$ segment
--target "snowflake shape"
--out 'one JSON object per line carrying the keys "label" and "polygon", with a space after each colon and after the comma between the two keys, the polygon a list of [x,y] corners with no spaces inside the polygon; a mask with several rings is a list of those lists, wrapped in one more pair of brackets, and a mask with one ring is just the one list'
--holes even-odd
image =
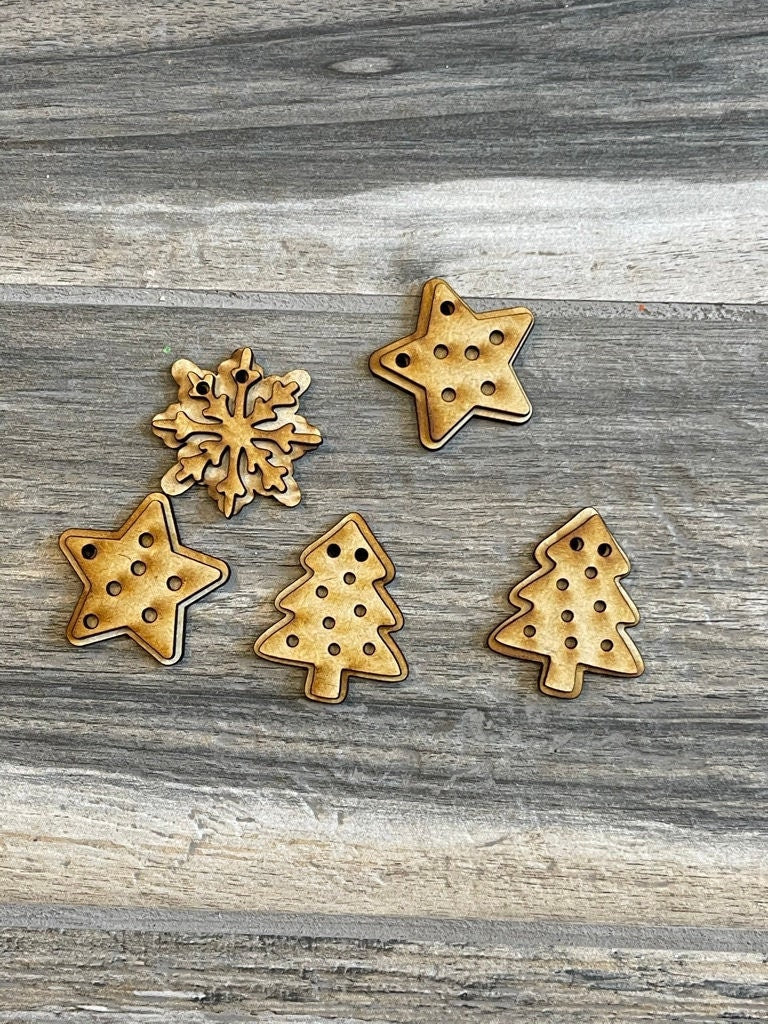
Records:
{"label": "snowflake shape", "polygon": [[195,483],[204,484],[226,518],[237,513],[258,494],[272,497],[288,507],[300,503],[301,493],[293,475],[293,462],[323,441],[320,432],[298,413],[298,399],[310,384],[310,376],[305,370],[296,370],[281,376],[265,376],[262,368],[254,363],[251,349],[242,348],[220,364],[216,372],[202,370],[190,360],[180,359],[173,364],[171,372],[179,387],[178,401],[152,419],[153,430],[168,446],[177,450],[177,463],[162,477],[161,486],[167,495],[181,494]]}

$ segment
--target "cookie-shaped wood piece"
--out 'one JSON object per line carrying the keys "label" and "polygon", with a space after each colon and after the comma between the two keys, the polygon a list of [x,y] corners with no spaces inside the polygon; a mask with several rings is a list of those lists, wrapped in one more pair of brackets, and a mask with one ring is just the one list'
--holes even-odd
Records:
{"label": "cookie-shaped wood piece", "polygon": [[203,484],[224,515],[229,518],[253,500],[256,494],[272,497],[286,506],[295,506],[302,498],[293,474],[293,462],[322,441],[321,432],[298,413],[299,398],[310,385],[310,375],[302,369],[279,376],[265,376],[262,368],[254,362],[251,349],[241,348],[220,364],[216,372],[203,370],[187,359],[177,360],[170,369],[178,385],[178,401],[152,419],[153,430],[170,447],[178,450],[176,465],[166,473],[160,484],[167,495],[181,494],[195,483]]}
{"label": "cookie-shaped wood piece", "polygon": [[223,584],[230,577],[227,562],[181,545],[170,502],[164,494],[152,493],[144,500],[120,529],[113,531],[69,529],[60,536],[59,546],[83,582],[83,591],[67,628],[67,638],[77,647],[122,635],[128,635],[163,664],[172,665],[182,657],[186,608]]}
{"label": "cookie-shaped wood piece", "polygon": [[253,648],[260,657],[280,663],[304,665],[307,669],[305,693],[310,700],[338,704],[346,698],[349,676],[395,682],[406,678],[408,669],[404,656],[390,635],[403,626],[403,615],[385,588],[395,575],[394,566],[361,515],[352,512],[305,550],[299,558],[306,574],[282,592],[276,599],[276,607],[286,615],[260,637]]}
{"label": "cookie-shaped wood piece", "polygon": [[541,567],[513,589],[508,600],[519,610],[495,630],[488,641],[490,647],[501,654],[542,662],[543,668],[539,682],[542,692],[559,697],[573,698],[580,694],[585,669],[602,674],[632,677],[641,675],[645,668],[639,652],[624,629],[640,621],[637,609],[618,581],[630,571],[629,560],[595,509],[586,508],[536,547],[535,558]]}
{"label": "cookie-shaped wood piece", "polygon": [[416,330],[412,334],[373,352],[368,363],[373,373],[413,394],[416,404],[420,441],[429,449],[440,449],[473,415],[521,423],[531,418],[531,405],[511,365],[521,348],[534,322],[534,314],[523,306],[482,313],[474,312],[443,279],[428,280],[423,289]]}

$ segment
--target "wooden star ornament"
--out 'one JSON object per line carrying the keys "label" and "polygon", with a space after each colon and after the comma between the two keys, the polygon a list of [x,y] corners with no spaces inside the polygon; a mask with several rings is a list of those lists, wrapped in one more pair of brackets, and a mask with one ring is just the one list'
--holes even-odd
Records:
{"label": "wooden star ornament", "polygon": [[532,407],[511,365],[518,354],[534,322],[534,314],[523,306],[482,313],[474,312],[443,279],[433,278],[424,285],[416,329],[413,333],[374,352],[368,362],[373,373],[415,395],[420,440],[425,447],[438,450],[473,416],[523,423],[531,417]]}
{"label": "wooden star ornament", "polygon": [[170,501],[163,493],[153,493],[144,499],[122,527],[114,531],[69,529],[60,536],[59,546],[83,582],[83,591],[67,627],[67,637],[73,645],[82,646],[127,634],[165,666],[173,664],[182,657],[186,608],[226,582],[230,574],[227,562],[181,545]]}

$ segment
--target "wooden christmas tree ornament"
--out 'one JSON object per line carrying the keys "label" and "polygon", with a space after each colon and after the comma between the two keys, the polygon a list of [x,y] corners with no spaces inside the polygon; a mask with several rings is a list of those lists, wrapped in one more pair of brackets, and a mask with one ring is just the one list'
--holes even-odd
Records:
{"label": "wooden christmas tree ornament", "polygon": [[307,667],[305,694],[311,700],[328,703],[340,703],[346,698],[349,676],[396,682],[406,678],[408,669],[404,656],[389,634],[403,627],[403,615],[384,587],[396,576],[394,566],[362,517],[353,512],[303,551],[300,561],[306,571],[303,577],[283,591],[276,600],[277,609],[286,613],[284,618],[265,632],[255,644],[255,652],[265,659],[286,664],[300,664]]}
{"label": "wooden christmas tree ornament", "polygon": [[262,368],[255,363],[250,349],[242,348],[220,364],[216,372],[204,370],[185,358],[173,363],[171,372],[178,385],[178,401],[153,418],[153,430],[170,447],[178,450],[177,463],[162,479],[161,486],[167,494],[178,495],[196,483],[203,484],[224,515],[229,518],[253,500],[256,494],[272,497],[288,507],[300,503],[301,493],[293,475],[293,463],[307,451],[323,441],[319,430],[298,414],[299,398],[310,384],[310,376],[305,370],[296,370],[281,376],[265,376]]}
{"label": "wooden christmas tree ornament", "polygon": [[637,609],[618,581],[630,571],[630,562],[595,509],[587,507],[536,547],[535,558],[541,567],[512,590],[509,600],[519,610],[491,634],[488,643],[493,650],[506,655],[540,662],[543,667],[539,682],[542,692],[559,697],[574,698],[580,694],[585,670],[610,675],[632,677],[641,675],[644,670],[642,657],[624,629],[640,621]]}
{"label": "wooden christmas tree ornament", "polygon": [[475,313],[445,281],[436,278],[427,281],[423,289],[416,330],[412,334],[374,352],[368,362],[373,373],[413,394],[415,399],[420,440],[429,449],[440,449],[473,415],[520,423],[530,418],[532,408],[511,365],[520,350],[534,322],[533,313],[524,307],[518,307],[483,313]]}
{"label": "wooden christmas tree ornament", "polygon": [[160,662],[167,665],[175,664],[182,656],[186,608],[223,584],[230,577],[227,562],[181,545],[169,499],[161,493],[152,493],[144,500],[120,529],[112,531],[70,529],[60,536],[60,547],[83,583],[83,591],[67,628],[67,638],[77,647],[122,635],[128,635]]}

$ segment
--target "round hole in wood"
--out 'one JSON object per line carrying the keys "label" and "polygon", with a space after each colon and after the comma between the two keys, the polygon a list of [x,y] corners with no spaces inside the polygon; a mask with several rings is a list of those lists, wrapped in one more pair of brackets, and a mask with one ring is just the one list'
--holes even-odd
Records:
{"label": "round hole in wood", "polygon": [[140,560],[135,560],[131,565],[131,571],[134,575],[139,576],[143,575],[146,571],[146,564]]}
{"label": "round hole in wood", "polygon": [[336,624],[335,618],[328,616],[323,619],[322,624],[324,628],[330,630],[334,628]]}
{"label": "round hole in wood", "polygon": [[154,536],[148,532],[143,532],[139,537],[139,543],[143,548],[148,548],[152,546],[154,542]]}
{"label": "round hole in wood", "polygon": [[341,649],[338,643],[333,643],[329,644],[328,649],[329,654],[335,656],[339,654]]}
{"label": "round hole in wood", "polygon": [[571,649],[576,648],[578,642],[576,638],[572,636],[570,636],[565,639],[564,643],[566,648]]}
{"label": "round hole in wood", "polygon": [[339,545],[334,543],[328,545],[327,552],[328,556],[332,558],[337,558],[341,553],[341,549]]}
{"label": "round hole in wood", "polygon": [[588,566],[585,570],[585,576],[589,579],[594,579],[598,575],[598,571],[596,567],[592,566]]}
{"label": "round hole in wood", "polygon": [[530,638],[536,634],[536,628],[532,625],[526,625],[523,630],[525,636]]}
{"label": "round hole in wood", "polygon": [[122,590],[122,586],[119,581],[113,580],[108,583],[106,587],[107,593],[113,596],[118,596]]}
{"label": "round hole in wood", "polygon": [[482,394],[486,396],[490,396],[494,394],[496,390],[496,387],[494,383],[490,381],[486,381],[481,384],[480,389]]}
{"label": "round hole in wood", "polygon": [[318,598],[323,599],[328,596],[328,589],[323,585],[319,585],[316,589],[315,593]]}
{"label": "round hole in wood", "polygon": [[376,648],[374,644],[370,642],[368,642],[363,645],[363,652],[368,656],[372,656],[375,652]]}
{"label": "round hole in wood", "polygon": [[90,543],[84,545],[81,551],[83,557],[88,560],[93,559],[97,553],[97,549],[95,545]]}
{"label": "round hole in wood", "polygon": [[199,395],[206,396],[210,391],[210,385],[204,381],[200,381],[196,386],[196,391]]}
{"label": "round hole in wood", "polygon": [[346,572],[343,577],[345,584],[350,585],[354,584],[356,581],[356,575],[351,572]]}
{"label": "round hole in wood", "polygon": [[354,554],[355,560],[361,563],[366,561],[369,557],[369,553],[367,549],[361,547],[356,549]]}
{"label": "round hole in wood", "polygon": [[595,601],[593,606],[595,611],[599,613],[606,611],[606,602],[600,600]]}
{"label": "round hole in wood", "polygon": [[438,344],[433,350],[434,356],[438,359],[444,359],[448,356],[449,352],[448,347],[442,344]]}
{"label": "round hole in wood", "polygon": [[608,652],[612,650],[614,645],[612,641],[608,639],[604,639],[601,643],[601,648],[604,652]]}
{"label": "round hole in wood", "polygon": [[501,344],[504,340],[504,333],[498,330],[495,330],[490,333],[489,338],[490,342],[495,345]]}
{"label": "round hole in wood", "polygon": [[293,648],[297,647],[299,643],[299,638],[295,634],[291,634],[286,637],[286,643],[288,647]]}
{"label": "round hole in wood", "polygon": [[456,393],[454,389],[450,388],[446,388],[442,391],[441,396],[445,402],[450,403],[454,401],[456,397]]}
{"label": "round hole in wood", "polygon": [[142,612],[142,619],[148,623],[152,623],[156,621],[158,617],[158,614],[155,608],[151,607],[146,607]]}
{"label": "round hole in wood", "polygon": [[181,589],[183,582],[179,576],[175,575],[172,575],[167,579],[166,584],[167,588],[172,591],[177,591]]}
{"label": "round hole in wood", "polygon": [[570,622],[574,619],[574,614],[572,610],[567,609],[562,611],[561,615],[561,619],[565,622]]}
{"label": "round hole in wood", "polygon": [[85,616],[83,621],[86,628],[91,629],[95,629],[99,624],[99,619],[97,615],[91,613]]}
{"label": "round hole in wood", "polygon": [[367,612],[366,606],[361,604],[357,604],[354,609],[354,614],[358,617],[364,617]]}
{"label": "round hole in wood", "polygon": [[402,368],[406,368],[410,365],[411,361],[410,356],[406,353],[399,353],[395,358],[395,362],[398,367]]}
{"label": "round hole in wood", "polygon": [[556,586],[558,590],[563,591],[567,590],[569,585],[569,581],[565,578],[559,578],[556,582]]}
{"label": "round hole in wood", "polygon": [[446,300],[441,303],[440,308],[441,313],[446,316],[449,316],[453,314],[455,310],[455,306],[453,302]]}
{"label": "round hole in wood", "polygon": [[598,546],[598,554],[602,557],[609,557],[612,552],[612,546],[607,543],[603,543]]}
{"label": "round hole in wood", "polygon": [[570,542],[570,546],[572,550],[577,551],[583,550],[584,544],[584,540],[580,537],[573,537]]}
{"label": "round hole in wood", "polygon": [[478,347],[473,345],[469,345],[464,351],[464,355],[467,360],[474,361],[478,359],[480,354],[480,351]]}
{"label": "round hole in wood", "polygon": [[236,382],[241,384],[246,383],[249,379],[249,373],[246,369],[242,368],[237,370],[235,374],[235,378]]}

